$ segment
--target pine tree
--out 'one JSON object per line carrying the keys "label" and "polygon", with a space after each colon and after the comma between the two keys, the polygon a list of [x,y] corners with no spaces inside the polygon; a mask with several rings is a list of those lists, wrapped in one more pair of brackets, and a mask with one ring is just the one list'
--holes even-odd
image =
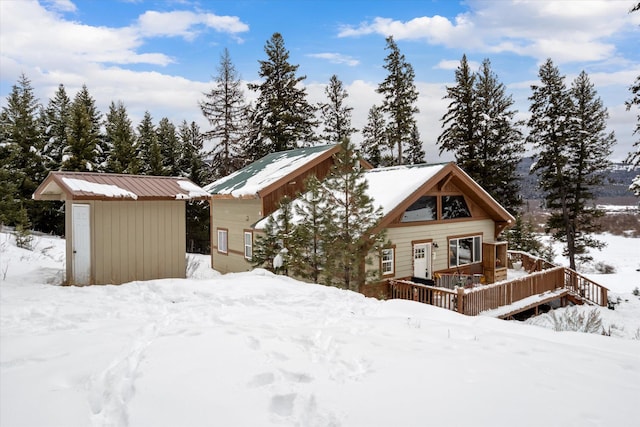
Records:
{"label": "pine tree", "polygon": [[[629,89],[633,97],[625,102],[626,108],[629,112],[634,105],[640,111],[640,74]],[[634,142],[633,147],[635,147],[635,151],[631,151],[625,160],[626,163],[636,168],[640,167],[640,139]],[[640,196],[640,174],[634,179],[629,188],[636,196]],[[640,112],[637,115],[637,120],[635,129],[633,132],[634,136],[636,134],[640,135]],[[639,3],[634,10],[640,10],[640,3]]]}
{"label": "pine tree", "polygon": [[382,216],[381,208],[376,209],[371,198],[367,194],[368,186],[356,152],[348,139],[341,142],[342,150],[334,156],[334,164],[323,184],[326,202],[332,207],[332,214],[323,225],[323,233],[321,239],[330,251],[326,251],[326,263],[323,270],[324,279],[326,284],[357,291],[366,282],[365,263],[372,262],[368,257],[371,250],[379,248],[384,242],[384,233],[374,231]]}
{"label": "pine tree", "polygon": [[45,157],[45,165],[48,170],[60,170],[62,165],[63,151],[67,143],[67,127],[69,123],[71,105],[71,101],[66,92],[64,85],[60,84],[53,98],[49,100],[47,107],[42,111],[40,120],[44,138],[43,156]]}
{"label": "pine tree", "polygon": [[406,154],[406,163],[411,165],[416,164],[425,163],[425,153],[423,149],[423,146],[418,128],[417,123],[414,122],[413,126],[408,143],[408,148]]}
{"label": "pine tree", "polygon": [[363,158],[376,167],[385,166],[391,164],[391,155],[386,153],[390,152],[387,140],[386,123],[382,108],[375,105],[370,108],[368,115],[367,123],[362,130],[363,138],[361,144],[361,151]]}
{"label": "pine tree", "polygon": [[292,256],[297,258],[296,247],[292,244],[295,242],[294,235],[295,226],[293,222],[293,211],[292,200],[285,195],[279,203],[278,210],[271,215],[267,221],[264,231],[264,235],[259,235],[254,246],[252,260],[252,264],[256,267],[266,268],[270,271],[281,274],[288,275],[289,273],[290,260]]}
{"label": "pine tree", "polygon": [[504,207],[511,212],[515,212],[521,207],[520,186],[517,168],[524,152],[524,141],[520,127],[524,123],[513,120],[517,111],[512,109],[514,102],[512,96],[507,96],[504,84],[500,83],[495,73],[491,70],[490,61],[485,58],[478,74],[474,90],[476,114],[478,121],[475,158],[466,159],[465,164],[470,166],[464,170]]}
{"label": "pine tree", "polygon": [[482,175],[483,171],[477,170],[474,163],[477,156],[476,152],[478,129],[478,119],[474,89],[476,76],[470,69],[466,56],[464,54],[459,65],[455,72],[455,85],[446,88],[447,94],[444,98],[450,100],[447,111],[441,119],[443,131],[437,139],[440,155],[445,151],[454,153],[456,163],[468,174],[475,179]]}
{"label": "pine tree", "polygon": [[67,145],[64,150],[62,169],[69,171],[97,171],[103,166],[102,161],[106,159],[104,151],[103,140],[100,129],[101,125],[101,115],[95,106],[95,102],[89,93],[86,85],[83,85],[81,90],[77,93],[72,102],[67,130]]}
{"label": "pine tree", "polygon": [[345,100],[349,95],[342,83],[335,74],[331,76],[329,84],[325,89],[325,95],[327,96],[328,102],[318,104],[320,110],[324,127],[322,139],[332,143],[338,143],[346,138],[350,138],[353,133],[357,132],[356,128],[351,127],[351,116],[353,108],[346,105]]}
{"label": "pine tree", "polygon": [[326,261],[327,254],[331,249],[325,246],[321,236],[326,235],[324,228],[327,222],[327,218],[331,216],[332,212],[331,206],[326,203],[321,182],[312,174],[305,182],[306,192],[298,198],[294,209],[297,220],[293,235],[293,239],[295,249],[291,254],[292,271],[294,276],[309,280],[314,283],[319,283],[322,271]]}
{"label": "pine tree", "polygon": [[587,248],[600,248],[602,244],[590,236],[596,229],[594,220],[601,214],[598,210],[588,207],[593,198],[590,189],[602,183],[602,173],[608,166],[608,157],[615,140],[613,134],[606,134],[606,120],[608,115],[585,73],[580,74],[573,84],[571,90],[567,90],[558,68],[549,59],[541,66],[539,74],[541,85],[532,85],[530,131],[528,139],[539,151],[532,171],[538,174],[540,187],[545,193],[545,206],[552,211],[546,225],[548,232],[552,232],[555,239],[566,243],[564,254],[569,258],[570,268],[576,269],[576,258],[583,256]]}
{"label": "pine tree", "polygon": [[164,117],[160,121],[156,130],[158,145],[162,162],[162,175],[173,176],[180,176],[180,160],[182,156],[180,143],[179,142],[175,126],[170,122],[168,118]]}
{"label": "pine tree", "polygon": [[137,128],[138,134],[137,138],[138,142],[138,157],[140,161],[140,173],[148,175],[159,176],[163,175],[163,170],[162,157],[155,128],[150,113],[146,111],[142,120]]}
{"label": "pine tree", "polygon": [[203,114],[207,119],[212,128],[204,134],[206,139],[214,142],[214,147],[211,152],[212,167],[215,178],[220,178],[228,175],[240,168],[244,165],[243,154],[244,143],[247,136],[246,130],[248,119],[248,113],[239,75],[231,60],[228,50],[225,48],[221,57],[217,75],[214,77],[215,87],[205,94],[205,100],[200,102],[200,107]]}
{"label": "pine tree", "polygon": [[508,243],[509,249],[512,250],[522,251],[534,255],[539,256],[543,256],[543,246],[536,236],[531,217],[525,222],[521,214],[517,214],[515,218],[515,224],[503,233]]}
{"label": "pine tree", "polygon": [[20,209],[26,209],[28,219],[35,228],[44,231],[49,231],[44,214],[46,207],[43,203],[32,200],[32,194],[40,183],[45,177],[47,172],[44,166],[45,160],[42,156],[43,143],[38,121],[38,114],[40,105],[29,80],[23,73],[6,98],[7,105],[3,107],[0,116],[0,155],[0,166],[7,181],[3,186],[5,190],[12,192],[8,195],[2,194],[3,201],[2,208],[8,210],[0,214],[9,225],[15,225],[20,215]]}
{"label": "pine tree", "polygon": [[105,170],[107,172],[133,174],[137,174],[139,170],[138,160],[136,154],[136,140],[133,128],[132,123],[128,116],[125,105],[120,101],[117,104],[112,101],[106,116],[105,129],[106,130],[105,139],[107,145],[109,149]]}
{"label": "pine tree", "polygon": [[288,62],[289,52],[285,49],[283,36],[279,33],[274,33],[271,38],[266,44],[265,49],[268,59],[260,62],[259,77],[265,80],[259,84],[248,84],[249,89],[258,92],[258,98],[255,106],[251,112],[251,120],[249,140],[245,149],[247,157],[246,161],[251,162],[269,153],[287,150],[310,145],[315,142],[314,129],[317,125],[315,117],[315,108],[307,102],[305,88],[299,86],[307,76],[296,76],[299,65],[293,65]]}
{"label": "pine tree", "polygon": [[[181,175],[188,178],[197,185],[203,186],[211,182],[212,178],[210,167],[204,160],[203,137],[198,125],[194,122],[188,123],[184,120],[179,128],[179,137],[182,147],[182,155],[180,165]],[[208,254],[210,250],[210,242],[209,235],[210,231],[209,206],[208,201],[193,201],[187,203],[186,212],[187,251]]]}
{"label": "pine tree", "polygon": [[414,83],[415,75],[413,68],[406,60],[404,55],[400,53],[399,49],[392,36],[388,36],[386,40],[386,49],[390,51],[385,60],[384,68],[388,71],[388,76],[378,87],[377,92],[384,96],[382,107],[388,117],[388,128],[387,132],[389,145],[398,151],[395,157],[395,164],[405,164],[406,160],[403,152],[408,144],[415,124],[414,114],[420,112],[415,105],[418,98],[418,93]]}

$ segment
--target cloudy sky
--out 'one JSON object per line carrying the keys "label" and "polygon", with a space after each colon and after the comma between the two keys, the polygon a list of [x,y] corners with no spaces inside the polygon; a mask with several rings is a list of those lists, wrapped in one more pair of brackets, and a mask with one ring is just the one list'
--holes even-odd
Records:
{"label": "cloudy sky", "polygon": [[[429,162],[452,159],[445,153],[439,158],[435,141],[441,130],[440,119],[446,110],[445,87],[453,84],[454,71],[465,52],[474,68],[488,57],[495,72],[514,97],[520,118],[528,118],[530,85],[536,82],[539,65],[550,57],[570,83],[580,71],[586,70],[610,113],[609,129],[615,131],[618,141],[613,158],[621,161],[631,149],[637,111],[626,112],[623,102],[631,97],[628,88],[640,73],[640,12],[628,13],[637,0],[603,1],[521,1],[353,0],[268,0],[200,1],[182,0],[0,0],[0,93],[2,106],[6,106],[6,97],[22,72],[30,79],[42,104],[46,104],[61,82],[71,97],[85,83],[103,114],[111,101],[123,100],[135,125],[148,109],[156,123],[165,115],[177,125],[184,120],[198,122],[204,130],[208,128],[197,104],[212,86],[211,77],[216,74],[222,50],[227,47],[243,81],[258,81],[259,60],[266,60],[264,45],[274,32],[282,33],[291,63],[299,65],[298,74],[304,75],[310,103],[324,101],[324,88],[332,74],[336,74],[348,90],[355,128],[364,126],[369,108],[382,100],[374,91],[384,77],[385,37],[393,35],[400,49],[415,70],[417,87],[420,93],[418,122]],[[257,96],[253,91],[244,92],[249,102]]]}

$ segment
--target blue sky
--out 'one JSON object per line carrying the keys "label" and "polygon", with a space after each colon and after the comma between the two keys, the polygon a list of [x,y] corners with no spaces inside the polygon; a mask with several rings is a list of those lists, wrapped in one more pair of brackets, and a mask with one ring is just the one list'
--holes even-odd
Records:
{"label": "blue sky", "polygon": [[[445,153],[439,158],[435,141],[441,130],[440,118],[446,112],[445,87],[453,84],[454,72],[464,52],[475,68],[485,57],[490,59],[495,72],[515,99],[519,118],[527,119],[531,84],[536,82],[539,65],[550,57],[567,77],[567,86],[582,69],[587,72],[610,112],[609,129],[615,131],[618,141],[613,158],[621,161],[631,149],[637,111],[626,112],[623,102],[631,96],[627,88],[640,73],[640,13],[627,13],[636,2],[631,0],[609,1],[443,1],[397,0],[337,1],[333,0],[225,1],[154,0],[148,1],[0,0],[0,94],[3,107],[8,93],[22,71],[30,78],[40,100],[45,105],[61,82],[71,97],[85,83],[104,114],[111,101],[123,100],[135,125],[148,109],[156,123],[165,115],[177,125],[183,120],[196,121],[204,131],[208,126],[197,107],[203,92],[210,90],[222,50],[226,47],[244,82],[257,81],[260,60],[265,60],[264,45],[274,32],[282,33],[291,63],[299,65],[298,75],[305,75],[309,102],[324,102],[324,88],[332,74],[336,74],[348,90],[355,128],[363,127],[370,106],[381,103],[375,87],[384,79],[385,36],[393,35],[400,49],[415,70],[420,113],[416,116],[429,162],[452,159]],[[247,101],[255,99],[256,93],[246,90]]]}

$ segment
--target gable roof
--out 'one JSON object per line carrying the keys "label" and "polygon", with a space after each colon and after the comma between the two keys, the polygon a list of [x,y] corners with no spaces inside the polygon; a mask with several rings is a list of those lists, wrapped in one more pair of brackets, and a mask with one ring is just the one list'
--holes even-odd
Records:
{"label": "gable roof", "polygon": [[33,193],[34,200],[63,200],[67,199],[76,200],[202,200],[207,199],[211,196],[201,188],[186,178],[103,173],[52,171]]}
{"label": "gable roof", "polygon": [[[373,200],[374,206],[382,209],[383,217],[378,228],[383,228],[389,225],[397,216],[401,214],[424,194],[437,186],[443,186],[444,182],[453,181],[463,192],[488,213],[493,220],[503,228],[514,221],[514,217],[460,168],[454,163],[406,165],[372,169],[366,171],[364,175],[368,185],[367,193]],[[268,216],[255,223],[255,228],[262,229],[268,220]],[[270,215],[277,215],[277,211]]]}
{"label": "gable roof", "polygon": [[303,170],[308,170],[340,150],[340,145],[325,145],[323,146],[307,147],[268,154],[262,158],[243,168],[204,187],[205,191],[216,197],[251,198],[263,197],[271,189],[276,188],[298,174]]}

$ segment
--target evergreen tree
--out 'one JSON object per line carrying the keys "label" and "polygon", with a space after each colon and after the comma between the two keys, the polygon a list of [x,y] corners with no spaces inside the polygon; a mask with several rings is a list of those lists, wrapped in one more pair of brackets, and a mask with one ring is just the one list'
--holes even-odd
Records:
{"label": "evergreen tree", "polygon": [[101,122],[101,115],[95,106],[95,102],[89,93],[86,85],[83,85],[81,90],[75,96],[70,109],[69,123],[67,129],[67,145],[64,150],[62,169],[69,171],[97,171],[103,166],[102,161],[105,157],[102,137],[100,132]]}
{"label": "evergreen tree", "polygon": [[476,153],[478,129],[478,119],[474,89],[476,76],[470,69],[466,56],[464,54],[459,65],[455,72],[455,85],[446,88],[447,94],[444,98],[450,100],[447,111],[441,119],[443,131],[437,139],[440,155],[445,151],[454,153],[456,163],[468,174],[475,179],[487,171],[479,171],[475,166]]}
{"label": "evergreen tree", "polygon": [[571,90],[567,90],[558,68],[548,59],[539,70],[540,85],[532,85],[530,131],[528,139],[539,151],[532,171],[538,174],[540,187],[545,193],[545,205],[552,212],[546,224],[547,230],[553,232],[554,238],[567,243],[563,254],[569,257],[570,268],[576,269],[576,258],[583,255],[588,247],[599,248],[603,245],[589,235],[597,230],[594,220],[602,213],[588,206],[593,197],[591,187],[602,184],[602,173],[608,166],[608,157],[615,140],[613,134],[606,134],[606,120],[608,115],[585,73],[580,74],[573,84]]}
{"label": "evergreen tree", "polygon": [[414,122],[413,126],[408,143],[408,147],[406,156],[407,160],[407,164],[419,164],[425,162],[425,153],[422,146],[423,145],[421,139],[417,124]]}
{"label": "evergreen tree", "polygon": [[30,81],[23,73],[6,98],[7,105],[3,107],[0,116],[0,160],[0,169],[6,181],[1,187],[12,193],[2,195],[2,208],[7,210],[0,213],[0,217],[10,225],[16,224],[21,215],[20,209],[26,209],[27,218],[36,229],[49,231],[46,220],[45,211],[47,207],[43,203],[32,200],[32,194],[45,177],[47,172],[44,166],[45,160],[42,156],[43,143],[38,121],[38,114],[40,106]]}
{"label": "evergreen tree", "polygon": [[[625,104],[628,111],[635,105],[639,112],[640,110],[640,74],[636,79],[634,83],[629,89],[632,94],[632,98],[626,101]],[[633,147],[635,147],[635,151],[631,151],[624,162],[636,168],[640,167],[640,139],[634,142]],[[640,175],[635,177],[635,178],[629,188],[636,196],[640,196]],[[636,134],[640,135],[640,112],[637,114],[637,120],[635,129],[633,132],[634,136]],[[639,3],[634,10],[640,9],[640,3]]]}
{"label": "evergreen tree", "polygon": [[255,267],[261,267],[273,272],[288,275],[291,256],[298,257],[294,245],[295,240],[294,235],[295,226],[293,222],[293,211],[292,202],[290,198],[286,196],[280,201],[278,210],[271,215],[268,220],[264,230],[264,234],[257,237],[253,252],[252,263]]}
{"label": "evergreen tree", "polygon": [[388,148],[386,128],[386,123],[382,108],[375,105],[370,108],[368,115],[367,123],[362,130],[363,138],[361,144],[361,151],[363,158],[376,167],[388,165],[390,160],[390,156]]}
{"label": "evergreen tree", "polygon": [[215,85],[210,92],[205,94],[205,100],[200,102],[200,107],[203,114],[207,119],[212,128],[204,134],[206,139],[214,142],[214,147],[211,152],[212,169],[216,179],[226,176],[244,166],[243,153],[244,142],[246,138],[247,116],[247,109],[239,75],[231,60],[228,50],[225,48],[221,57],[217,76],[214,77]]}
{"label": "evergreen tree", "polygon": [[295,249],[292,253],[291,263],[294,276],[309,280],[314,283],[319,283],[322,271],[326,261],[327,254],[331,249],[325,246],[321,236],[326,235],[325,227],[332,212],[331,206],[326,203],[321,182],[312,174],[306,179],[305,186],[306,192],[297,199],[294,211],[298,219],[293,235],[293,240]]}
{"label": "evergreen tree", "polygon": [[543,246],[536,236],[531,217],[525,222],[521,214],[517,214],[515,218],[515,224],[503,233],[508,243],[509,249],[521,251],[538,256],[543,256]]}
{"label": "evergreen tree", "polygon": [[265,44],[265,49],[268,59],[260,62],[259,76],[264,80],[259,84],[248,84],[249,89],[258,92],[257,102],[251,113],[250,135],[245,151],[248,157],[246,161],[251,162],[269,153],[287,150],[310,145],[315,142],[314,129],[317,124],[315,117],[315,108],[306,101],[306,89],[300,86],[306,76],[296,76],[299,65],[293,65],[288,62],[289,52],[285,49],[283,36],[279,33],[274,33],[269,41]]}
{"label": "evergreen tree", "polygon": [[418,93],[414,84],[415,74],[411,65],[406,60],[404,55],[400,53],[399,49],[392,36],[388,36],[386,40],[386,49],[390,51],[385,60],[384,68],[388,71],[388,76],[378,87],[377,92],[384,96],[382,107],[388,116],[388,128],[387,132],[389,145],[398,151],[395,157],[395,164],[405,164],[406,160],[404,151],[409,142],[415,123],[414,113],[420,112],[415,105],[418,98]]}
{"label": "evergreen tree", "polygon": [[164,117],[160,121],[156,130],[158,144],[162,161],[162,175],[173,176],[180,176],[180,163],[182,155],[181,148],[176,131],[175,126],[170,122],[168,118]]}
{"label": "evergreen tree", "polygon": [[105,140],[109,150],[105,170],[107,172],[133,174],[137,174],[139,170],[138,160],[136,154],[136,148],[135,135],[131,121],[124,105],[120,100],[117,104],[112,101],[106,116],[105,129],[106,129]]}
{"label": "evergreen tree", "polygon": [[322,139],[332,143],[338,143],[346,138],[350,138],[353,133],[357,132],[356,128],[351,127],[351,113],[353,108],[345,105],[345,100],[349,95],[342,83],[335,74],[331,76],[329,84],[325,89],[325,94],[329,102],[319,103],[319,107],[321,114],[324,127]]}
{"label": "evergreen tree", "polygon": [[43,155],[45,159],[45,165],[48,170],[60,170],[62,164],[63,152],[67,142],[67,127],[69,123],[71,105],[71,101],[66,92],[64,85],[60,84],[52,99],[50,99],[46,108],[41,113],[41,127],[43,131],[44,140]]}
{"label": "evergreen tree", "polygon": [[[182,176],[186,177],[199,186],[203,186],[212,181],[210,168],[204,160],[203,137],[198,125],[194,122],[188,123],[184,120],[179,128],[179,136],[182,147],[182,155],[180,167]],[[188,252],[209,253],[210,249],[210,242],[209,235],[210,231],[209,208],[208,201],[193,201],[186,204],[186,226],[187,248]]]}
{"label": "evergreen tree", "polygon": [[384,241],[384,232],[376,232],[375,229],[382,216],[381,208],[376,209],[371,198],[366,193],[368,186],[356,152],[348,139],[341,142],[342,150],[334,156],[334,164],[323,184],[326,202],[332,207],[332,214],[324,223],[321,239],[330,251],[326,251],[326,263],[323,270],[323,274],[326,284],[338,286],[342,288],[358,291],[360,286],[366,282],[365,263],[372,263],[368,256],[371,250],[380,249]]}
{"label": "evergreen tree", "polygon": [[138,135],[138,157],[140,161],[140,173],[148,175],[159,176],[163,175],[163,163],[155,127],[150,114],[147,110],[141,122],[137,127]]}
{"label": "evergreen tree", "polygon": [[520,186],[517,168],[524,152],[524,146],[523,135],[519,128],[524,124],[513,119],[517,111],[512,109],[514,102],[511,96],[507,96],[504,84],[500,83],[496,75],[491,69],[489,60],[485,58],[477,76],[474,92],[475,98],[474,105],[478,119],[475,158],[466,159],[465,164],[470,166],[464,170],[504,207],[512,212],[517,211],[523,203],[520,197]]}

